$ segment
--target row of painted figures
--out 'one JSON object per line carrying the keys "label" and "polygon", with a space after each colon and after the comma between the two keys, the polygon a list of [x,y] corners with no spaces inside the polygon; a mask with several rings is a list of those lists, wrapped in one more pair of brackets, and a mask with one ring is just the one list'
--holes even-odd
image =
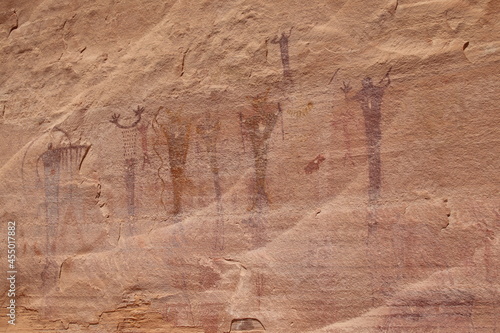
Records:
{"label": "row of painted figures", "polygon": [[[239,114],[243,141],[248,140],[254,157],[255,180],[253,208],[259,210],[266,206],[269,202],[266,190],[266,181],[267,157],[269,149],[269,140],[282,112],[280,103],[271,103],[267,101],[267,96],[264,94],[251,99],[253,114],[249,115]],[[381,182],[380,165],[380,148],[381,132],[380,127],[382,98],[385,88],[390,84],[389,71],[380,83],[387,79],[383,85],[374,85],[369,77],[362,80],[362,88],[353,98],[359,102],[364,116],[367,145],[367,153],[369,160],[369,200],[376,201],[379,195]],[[89,145],[71,145],[67,147],[55,148],[49,145],[48,150],[39,157],[43,162],[47,217],[52,225],[58,223],[52,219],[58,215],[53,211],[57,209],[60,176],[77,172],[83,159],[88,151]],[[173,196],[173,215],[179,214],[182,210],[182,198],[190,131],[190,123],[178,116],[172,115],[167,124],[159,125],[166,137]],[[138,163],[135,153],[136,145],[136,136],[140,134],[143,153],[143,166],[149,162],[147,148],[146,125],[141,125],[141,117],[145,110],[143,106],[134,110],[134,120],[128,123],[120,119],[120,115],[114,113],[109,121],[121,130],[123,138],[123,152],[125,159],[125,185],[127,192],[127,207],[129,216],[134,216],[135,170]],[[217,205],[220,210],[222,194],[217,156],[217,140],[220,130],[220,122],[209,115],[196,127],[196,131],[202,138],[209,156],[210,169],[212,174]],[[325,158],[321,154],[305,168],[306,173],[312,173]],[[341,89],[346,95],[352,88],[346,83]]]}
{"label": "row of painted figures", "polygon": [[[251,99],[252,114],[248,115],[238,114],[244,143],[249,140],[254,159],[255,176],[253,210],[259,211],[268,205],[269,200],[266,189],[266,173],[268,160],[269,142],[280,116],[283,117],[281,104],[268,102],[266,93]],[[378,199],[381,185],[380,160],[380,148],[381,132],[380,127],[382,98],[386,87],[390,84],[389,70],[378,85],[374,85],[369,77],[362,80],[362,88],[352,98],[359,102],[364,116],[369,172],[369,201],[373,203]],[[58,225],[59,187],[60,181],[65,178],[71,178],[80,168],[82,162],[89,149],[87,145],[70,145],[66,147],[53,148],[49,145],[48,150],[39,157],[43,161],[46,210],[46,216],[49,229],[46,233],[54,235],[53,230]],[[166,124],[158,124],[167,139],[168,157],[173,196],[173,215],[178,215],[182,210],[182,198],[185,181],[185,172],[190,136],[190,123],[179,116],[171,114]],[[145,107],[138,107],[134,111],[134,120],[130,122],[123,121],[118,114],[113,114],[110,120],[121,131],[125,164],[125,184],[127,195],[127,211],[129,216],[135,216],[135,175],[138,162],[135,154],[137,138],[139,134],[143,153],[143,167],[149,162],[147,132],[148,125],[140,123]],[[204,122],[196,127],[196,131],[202,138],[209,156],[210,169],[212,174],[218,213],[222,216],[222,193],[217,156],[217,140],[220,130],[220,123],[208,114]],[[283,85],[292,87],[293,81],[288,52],[291,31],[273,39],[272,43],[279,44],[283,70]],[[318,170],[319,165],[325,158],[321,154],[305,167],[305,173],[311,173]],[[341,89],[347,96],[352,89],[349,84],[345,84]],[[313,103],[309,103],[305,110],[310,110]],[[70,142],[69,135],[61,130]],[[339,70],[332,77],[331,82]],[[162,110],[160,107],[156,115]]]}

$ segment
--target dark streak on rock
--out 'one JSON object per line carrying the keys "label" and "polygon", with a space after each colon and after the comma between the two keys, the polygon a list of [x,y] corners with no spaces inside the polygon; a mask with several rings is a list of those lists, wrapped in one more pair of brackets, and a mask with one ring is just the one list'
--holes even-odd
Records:
{"label": "dark streak on rock", "polygon": [[15,21],[14,25],[10,28],[8,35],[9,38],[10,36],[11,32],[17,29],[19,24],[19,20],[16,10],[13,10],[13,14],[15,17]]}
{"label": "dark streak on rock", "polygon": [[181,68],[181,72],[180,76],[182,77],[184,73],[185,63],[185,59],[187,55],[188,51],[189,53],[189,47],[183,54]]}
{"label": "dark streak on rock", "polygon": [[82,167],[83,162],[87,155],[90,149],[91,145],[90,145],[85,148],[87,149],[84,149],[83,155],[79,164],[78,169],[79,170],[81,170],[81,165]]}

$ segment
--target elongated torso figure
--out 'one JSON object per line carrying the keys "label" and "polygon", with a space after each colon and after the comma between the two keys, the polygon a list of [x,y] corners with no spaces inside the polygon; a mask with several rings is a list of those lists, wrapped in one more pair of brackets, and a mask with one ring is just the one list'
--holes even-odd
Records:
{"label": "elongated torso figure", "polygon": [[254,208],[260,208],[268,204],[269,200],[266,191],[266,182],[267,158],[269,147],[268,143],[279,116],[280,111],[278,103],[275,105],[267,102],[265,97],[257,97],[252,99],[252,106],[257,114],[243,119],[242,124],[245,133],[251,142],[255,165],[255,187]]}
{"label": "elongated torso figure", "polygon": [[381,170],[380,147],[380,142],[382,137],[380,128],[381,116],[381,107],[383,94],[386,87],[391,83],[387,73],[388,82],[383,86],[374,86],[370,77],[368,77],[362,80],[362,89],[356,94],[355,98],[360,104],[363,114],[364,119],[367,144],[367,150],[369,162],[369,188],[368,192],[369,196],[369,201],[373,202],[378,200],[380,194],[381,182]]}

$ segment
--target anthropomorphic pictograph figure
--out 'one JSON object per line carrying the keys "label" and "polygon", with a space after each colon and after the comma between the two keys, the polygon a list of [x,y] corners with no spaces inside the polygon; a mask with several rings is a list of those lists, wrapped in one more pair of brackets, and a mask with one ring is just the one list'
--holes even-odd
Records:
{"label": "anthropomorphic pictograph figure", "polygon": [[385,90],[390,84],[389,70],[380,83],[387,79],[386,83],[380,86],[376,86],[372,83],[372,79],[368,77],[362,80],[362,88],[354,97],[360,104],[363,113],[367,143],[367,150],[369,162],[369,188],[368,192],[369,196],[369,201],[373,202],[377,201],[380,195],[381,183],[381,172],[380,145],[382,136],[380,127],[382,98]]}
{"label": "anthropomorphic pictograph figure", "polygon": [[289,56],[289,48],[288,46],[289,40],[291,33],[291,28],[288,34],[284,32],[282,33],[280,38],[276,37],[275,38],[271,40],[271,43],[280,45],[281,58],[282,62],[283,70],[284,81],[288,83],[292,81],[292,76],[290,67]]}
{"label": "anthropomorphic pictograph figure", "polygon": [[[380,283],[380,279],[377,268],[379,258],[378,253],[381,253],[378,231],[378,225],[379,213],[377,207],[381,189],[381,165],[380,148],[382,136],[380,125],[381,125],[381,112],[382,98],[385,90],[390,84],[389,70],[379,83],[380,84],[387,79],[385,85],[374,85],[371,78],[367,77],[362,80],[362,89],[354,96],[354,100],[360,103],[363,115],[365,127],[366,141],[368,160],[368,176],[369,180],[368,197],[368,211],[367,220],[368,226],[366,244],[367,257],[372,267],[371,273],[372,277],[372,304],[375,305],[381,291],[384,287]],[[349,86],[344,85],[344,91],[346,94],[350,91]]]}
{"label": "anthropomorphic pictograph figure", "polygon": [[[46,208],[46,219],[49,226],[49,230],[53,229],[57,226],[59,218],[58,206],[59,200],[59,187],[60,175],[61,155],[59,149],[54,149],[52,144],[49,144],[47,150],[40,156],[43,163],[44,171],[44,184]],[[51,230],[49,234],[54,233]]]}
{"label": "anthropomorphic pictograph figure", "polygon": [[220,130],[220,123],[218,120],[211,117],[210,113],[207,113],[206,117],[202,119],[204,120],[197,126],[196,130],[197,134],[201,136],[205,145],[207,153],[209,157],[209,163],[213,178],[216,203],[217,205],[217,212],[218,216],[215,231],[215,242],[214,246],[216,250],[224,250],[224,220],[222,202],[222,194],[220,182],[219,169],[217,155],[217,140]]}
{"label": "anthropomorphic pictograph figure", "polygon": [[[46,235],[47,241],[47,255],[53,254],[53,248],[56,244],[52,241],[57,237],[57,231],[59,226],[61,197],[60,192],[61,181],[71,184],[74,176],[78,171],[81,163],[91,146],[85,145],[68,145],[55,148],[51,142],[47,149],[39,158],[43,163],[44,177],[43,183],[45,194],[45,203],[47,227],[47,231]],[[72,192],[70,191],[65,199],[71,201]],[[69,185],[71,191],[73,185]]]}
{"label": "anthropomorphic pictograph figure", "polygon": [[267,93],[251,99],[252,107],[254,111],[254,115],[245,117],[240,114],[244,135],[250,139],[255,163],[255,187],[254,208],[261,208],[267,205],[269,201],[266,191],[266,174],[268,158],[269,144],[269,140],[281,112],[278,103],[271,103],[267,101]]}
{"label": "anthropomorphic pictograph figure", "polygon": [[[146,108],[138,106],[134,111],[135,119],[131,124],[127,125],[120,122],[120,114],[113,114],[111,118],[110,122],[115,124],[118,128],[122,129],[122,134],[123,150],[125,161],[125,175],[124,175],[127,194],[127,212],[129,217],[135,216],[135,170],[137,162],[136,155],[137,126],[141,120],[141,116]],[[144,151],[144,161],[147,162],[147,151]],[[147,127],[140,133],[145,135]],[[144,147],[144,141],[143,143],[143,149]]]}
{"label": "anthropomorphic pictograph figure", "polygon": [[39,162],[43,167],[43,186],[45,194],[46,227],[45,236],[45,264],[41,273],[42,279],[42,288],[44,309],[43,314],[49,313],[49,302],[46,297],[50,289],[54,287],[57,281],[60,265],[57,261],[57,254],[60,254],[61,243],[60,238],[64,233],[64,227],[67,225],[64,212],[70,210],[74,215],[78,223],[84,222],[84,219],[81,213],[83,209],[79,196],[75,196],[77,187],[74,182],[83,161],[91,146],[80,144],[76,145],[72,144],[70,138],[66,132],[56,127],[54,130],[64,133],[65,137],[70,143],[49,143],[46,151],[39,155],[37,162],[37,173],[40,178],[38,171]]}
{"label": "anthropomorphic pictograph figure", "polygon": [[167,112],[169,115],[167,124],[163,124],[161,127],[167,141],[169,158],[169,163],[173,189],[173,214],[176,215],[182,212],[182,196],[185,185],[187,181],[185,174],[186,160],[189,146],[191,125],[188,119],[183,119],[180,115]]}
{"label": "anthropomorphic pictograph figure", "polygon": [[344,167],[349,161],[349,164],[353,165],[355,164],[353,159],[352,150],[352,128],[355,124],[355,118],[351,109],[351,104],[354,102],[350,95],[352,88],[349,83],[344,81],[343,85],[340,89],[344,94],[344,99],[343,104],[340,104],[341,112],[338,118],[332,122],[332,126],[341,127],[342,129],[346,151],[344,157]]}

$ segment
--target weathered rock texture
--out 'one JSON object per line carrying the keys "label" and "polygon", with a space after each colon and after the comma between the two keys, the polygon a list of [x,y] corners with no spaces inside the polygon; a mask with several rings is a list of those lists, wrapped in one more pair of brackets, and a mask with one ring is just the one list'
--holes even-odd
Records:
{"label": "weathered rock texture", "polygon": [[[232,319],[255,318],[270,332],[497,332],[500,328],[499,92],[500,2],[493,0],[413,0],[263,1],[3,0],[0,4],[0,129],[0,181],[2,233],[10,219],[17,221],[17,325],[6,324],[7,285],[2,284],[2,329],[8,332],[228,332]],[[6,243],[2,240],[2,271],[6,271]]]}

